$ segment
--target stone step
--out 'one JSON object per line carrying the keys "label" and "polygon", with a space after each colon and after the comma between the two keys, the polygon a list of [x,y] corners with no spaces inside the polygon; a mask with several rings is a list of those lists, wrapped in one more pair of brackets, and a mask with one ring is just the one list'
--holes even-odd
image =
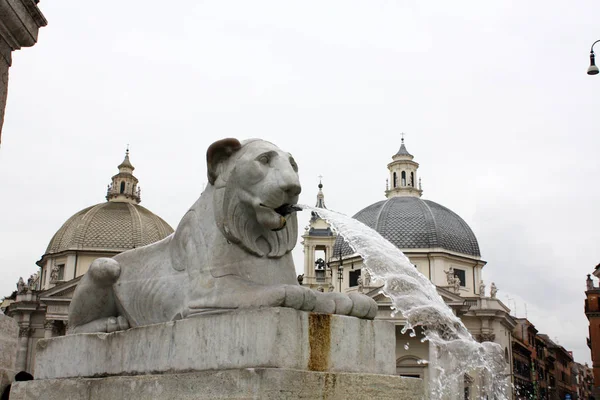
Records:
{"label": "stone step", "polygon": [[361,400],[418,400],[424,398],[422,380],[418,379],[387,375],[318,372],[283,369],[268,369],[261,368],[198,372],[182,374],[172,374],[94,378],[48,379],[14,383],[10,396],[11,400],[110,400],[129,399],[144,400],[167,399],[189,400],[228,399],[292,400],[296,399]]}

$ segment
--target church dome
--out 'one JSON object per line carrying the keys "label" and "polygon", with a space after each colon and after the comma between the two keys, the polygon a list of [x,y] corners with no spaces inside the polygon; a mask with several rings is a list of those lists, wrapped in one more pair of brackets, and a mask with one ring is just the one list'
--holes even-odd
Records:
{"label": "church dome", "polygon": [[124,160],[118,167],[119,173],[112,177],[112,181],[107,190],[106,202],[87,207],[70,217],[55,234],[48,245],[45,255],[54,254],[69,250],[119,252],[147,245],[163,239],[172,233],[173,229],[162,219],[147,209],[139,205],[141,201],[141,190],[138,185],[138,180],[132,173],[134,168],[129,159],[129,149],[127,149]]}
{"label": "church dome", "polygon": [[[361,222],[375,230],[400,249],[426,249],[439,248],[480,258],[480,252],[477,240],[473,232],[464,220],[454,212],[439,204],[429,200],[424,200],[418,197],[393,197],[373,204],[358,212],[353,218]],[[348,245],[344,244],[342,248],[342,255],[350,255],[352,252]]]}
{"label": "church dome", "polygon": [[81,210],[68,219],[52,238],[46,250],[46,254],[58,253],[67,250],[93,250],[122,251],[147,245],[163,239],[172,233],[173,229],[162,219],[147,209],[139,205],[126,202],[107,201]]}
{"label": "church dome", "polygon": [[[449,209],[433,201],[421,199],[422,191],[421,181],[418,177],[418,169],[419,165],[408,151],[402,138],[400,150],[392,156],[392,162],[388,163],[389,177],[386,186],[386,199],[373,204],[358,212],[353,218],[365,224],[375,230],[401,250],[410,249],[441,249],[462,254],[473,257],[481,257],[477,240],[472,230],[462,218]],[[341,246],[342,255],[346,256],[353,253],[347,244],[338,237],[334,254],[339,254]]]}

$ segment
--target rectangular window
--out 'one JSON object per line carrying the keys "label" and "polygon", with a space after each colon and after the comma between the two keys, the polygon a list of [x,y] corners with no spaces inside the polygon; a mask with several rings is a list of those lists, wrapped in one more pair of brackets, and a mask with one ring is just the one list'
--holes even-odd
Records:
{"label": "rectangular window", "polygon": [[465,270],[458,269],[454,268],[454,274],[459,278],[460,282],[460,286],[465,287],[466,285],[466,274]]}
{"label": "rectangular window", "polygon": [[58,269],[57,280],[61,281],[64,280],[65,265],[63,263],[62,265],[58,265]]}
{"label": "rectangular window", "polygon": [[352,287],[358,286],[358,279],[361,275],[361,270],[359,269],[355,270],[351,270],[349,273],[349,286]]}

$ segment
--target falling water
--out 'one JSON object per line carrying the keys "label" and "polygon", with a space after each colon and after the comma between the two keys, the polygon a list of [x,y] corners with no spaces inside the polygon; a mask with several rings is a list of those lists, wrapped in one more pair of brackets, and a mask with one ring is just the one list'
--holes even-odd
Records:
{"label": "falling water", "polygon": [[431,376],[429,384],[430,399],[435,400],[462,398],[463,382],[466,373],[477,378],[476,393],[471,394],[479,399],[490,399],[504,400],[509,398],[510,388],[504,355],[499,344],[488,342],[480,343],[476,342],[461,321],[445,303],[437,291],[435,285],[415,268],[401,251],[375,231],[357,220],[329,210],[302,205],[301,207],[312,211],[328,222],[337,233],[341,235],[350,246],[364,260],[364,267],[374,280],[382,282],[381,292],[392,300],[392,315],[400,313],[406,320],[402,333],[410,331],[413,337],[415,327],[420,326],[424,334],[424,340],[431,342],[429,360]]}

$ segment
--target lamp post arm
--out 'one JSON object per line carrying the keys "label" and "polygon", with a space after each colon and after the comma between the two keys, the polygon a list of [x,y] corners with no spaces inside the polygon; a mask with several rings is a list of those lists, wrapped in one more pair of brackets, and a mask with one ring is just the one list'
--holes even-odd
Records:
{"label": "lamp post arm", "polygon": [[593,48],[596,43],[600,42],[600,38],[599,40],[597,40],[592,44],[591,48],[590,52],[591,51],[592,54],[593,52]]}

